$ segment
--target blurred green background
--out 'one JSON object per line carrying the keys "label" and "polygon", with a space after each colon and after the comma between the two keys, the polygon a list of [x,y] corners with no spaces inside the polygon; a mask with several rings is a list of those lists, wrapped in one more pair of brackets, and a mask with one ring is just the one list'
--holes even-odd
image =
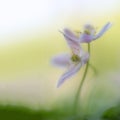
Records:
{"label": "blurred green background", "polygon": [[[112,26],[100,39],[95,41],[91,43],[91,52],[90,61],[96,68],[99,74],[96,78],[91,68],[89,71],[88,76],[84,85],[82,97],[83,103],[84,103],[82,108],[85,114],[99,115],[106,109],[117,104],[120,99],[119,91],[120,83],[120,74],[119,76],[120,68],[120,54],[119,56],[120,50],[120,0],[84,0],[86,1],[78,0],[60,0],[62,1],[54,0],[43,0],[45,1],[33,0],[18,1],[12,0],[6,0],[1,2],[0,3],[0,11],[1,16],[0,21],[1,28],[0,29],[0,101],[1,107],[0,111],[5,111],[10,108],[11,110],[14,108],[16,112],[18,108],[22,111],[29,111],[28,108],[35,110],[48,110],[47,115],[51,111],[55,109],[62,109],[72,107],[73,100],[77,90],[82,75],[84,71],[84,67],[74,77],[70,78],[71,80],[65,82],[60,88],[56,88],[57,81],[61,75],[66,70],[52,66],[51,62],[51,58],[59,53],[70,52],[66,42],[63,37],[58,31],[66,27],[67,27],[73,30],[82,31],[83,24],[90,23],[96,27],[96,31],[99,31],[107,22],[111,22]],[[87,50],[86,45],[83,45],[86,50]],[[46,116],[43,114],[38,114],[41,116]],[[22,117],[21,119],[31,119]],[[55,115],[54,110],[51,114]],[[24,106],[21,108],[18,106]],[[23,113],[21,113],[17,116],[19,116]],[[35,118],[34,114],[33,116],[34,120]],[[13,107],[9,107],[9,105]],[[2,112],[6,114],[8,113]]]}

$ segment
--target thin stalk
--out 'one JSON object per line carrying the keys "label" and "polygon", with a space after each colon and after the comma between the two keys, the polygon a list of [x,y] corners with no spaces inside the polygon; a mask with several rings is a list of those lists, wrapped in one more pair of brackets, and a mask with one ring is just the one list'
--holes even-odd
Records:
{"label": "thin stalk", "polygon": [[[79,105],[79,98],[81,94],[82,87],[87,74],[89,65],[89,59],[86,65],[84,73],[82,79],[78,88],[78,90],[75,97],[74,106],[74,111],[76,115],[77,113],[77,109]],[[90,44],[88,42],[88,51],[90,55]]]}

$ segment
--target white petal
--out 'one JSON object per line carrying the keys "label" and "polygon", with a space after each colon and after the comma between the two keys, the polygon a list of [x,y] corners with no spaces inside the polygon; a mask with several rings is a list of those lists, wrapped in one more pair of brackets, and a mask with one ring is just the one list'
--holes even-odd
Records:
{"label": "white petal", "polygon": [[80,63],[78,64],[77,64],[71,67],[67,72],[62,75],[58,82],[57,87],[60,87],[65,81],[66,80],[72,76],[77,72],[79,71],[82,66],[82,64]]}
{"label": "white petal", "polygon": [[65,67],[69,65],[70,63],[70,55],[68,54],[60,54],[52,58],[52,63],[57,66],[61,67]]}
{"label": "white petal", "polygon": [[112,25],[109,21],[100,31],[93,39],[94,40],[95,40],[103,35]]}
{"label": "white petal", "polygon": [[65,30],[64,28],[64,32],[61,32],[64,36],[69,46],[76,55],[79,51],[80,51],[81,47],[79,44],[79,39],[78,38],[73,32],[66,28]]}
{"label": "white petal", "polygon": [[88,61],[90,56],[88,52],[86,52],[82,51],[81,54],[81,61],[82,65],[86,64]]}

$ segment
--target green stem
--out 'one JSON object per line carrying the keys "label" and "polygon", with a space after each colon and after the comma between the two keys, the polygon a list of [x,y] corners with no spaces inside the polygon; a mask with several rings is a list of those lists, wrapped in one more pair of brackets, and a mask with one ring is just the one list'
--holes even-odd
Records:
{"label": "green stem", "polygon": [[[74,106],[74,111],[76,115],[77,113],[77,109],[78,107],[76,106],[79,106],[79,98],[81,94],[82,87],[87,74],[89,65],[89,59],[88,62],[87,62],[85,70],[80,84],[78,88],[78,90],[75,97]],[[90,55],[90,44],[88,42],[88,51]]]}

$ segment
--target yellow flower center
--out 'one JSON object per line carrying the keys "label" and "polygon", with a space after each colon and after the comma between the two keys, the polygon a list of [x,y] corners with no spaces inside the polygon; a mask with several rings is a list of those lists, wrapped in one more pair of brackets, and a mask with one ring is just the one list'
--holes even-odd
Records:
{"label": "yellow flower center", "polygon": [[79,62],[80,61],[80,57],[77,55],[73,54],[71,58],[72,61],[75,62]]}
{"label": "yellow flower center", "polygon": [[86,29],[84,32],[85,33],[89,35],[92,33],[90,31]]}

